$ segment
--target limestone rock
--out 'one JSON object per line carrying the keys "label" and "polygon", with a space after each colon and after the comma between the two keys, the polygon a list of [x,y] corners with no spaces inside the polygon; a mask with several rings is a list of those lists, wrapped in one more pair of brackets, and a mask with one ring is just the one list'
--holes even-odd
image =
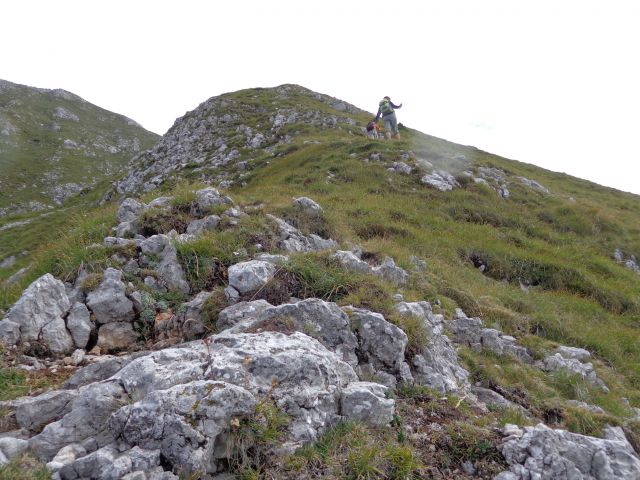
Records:
{"label": "limestone rock", "polygon": [[552,429],[542,424],[532,427],[521,429],[508,425],[505,429],[506,439],[499,447],[513,474],[517,480],[534,478],[563,479],[601,480],[634,479],[640,478],[640,460],[619,427],[605,429],[605,439],[581,435],[562,430]]}
{"label": "limestone rock", "polygon": [[131,322],[134,318],[133,303],[127,297],[125,291],[125,286],[121,279],[122,275],[122,271],[112,268],[106,268],[102,281],[96,290],[90,292],[87,296],[87,300],[86,304],[90,308],[99,324],[105,324],[113,322]]}
{"label": "limestone rock", "polygon": [[133,237],[137,233],[137,229],[133,222],[121,222],[115,227],[116,237],[118,238]]}
{"label": "limestone rock", "polygon": [[17,423],[20,427],[34,432],[39,430],[44,426],[52,421],[60,418],[71,409],[71,405],[77,396],[77,392],[66,390],[53,390],[35,397],[27,397],[21,398],[15,408],[15,415]]}
{"label": "limestone rock", "polygon": [[421,182],[426,185],[436,189],[443,192],[451,190],[459,185],[455,178],[450,173],[443,171],[440,171],[425,175],[421,178]]}
{"label": "limestone rock", "polygon": [[602,415],[606,414],[605,410],[598,406],[589,404],[578,400],[566,400],[565,403],[572,406],[584,409],[596,414],[602,414]]}
{"label": "limestone rock", "polygon": [[256,319],[263,318],[263,314],[265,310],[273,308],[273,306],[265,300],[260,299],[249,302],[241,302],[226,308],[219,313],[216,325],[219,331],[222,331],[232,327],[240,323],[247,324],[246,319],[253,324]]}
{"label": "limestone rock", "polygon": [[266,285],[273,277],[276,271],[276,267],[272,263],[256,260],[238,263],[229,267],[228,272],[229,284],[242,294],[254,291]]}
{"label": "limestone rock", "polygon": [[549,194],[550,192],[548,189],[536,181],[520,176],[521,177],[517,177],[523,184],[529,187],[539,191],[546,194]]}
{"label": "limestone rock", "polygon": [[91,332],[94,327],[90,319],[90,314],[84,303],[76,302],[73,306],[68,314],[66,324],[75,344],[79,348],[85,348],[89,340]]}
{"label": "limestone rock", "polygon": [[344,416],[352,420],[361,421],[376,426],[385,426],[389,424],[393,418],[395,403],[394,399],[386,397],[387,388],[376,383],[366,382],[354,382],[342,389],[341,396],[341,409]]}
{"label": "limestone rock", "polygon": [[102,325],[98,331],[98,340],[97,344],[102,351],[109,352],[123,350],[129,348],[137,342],[138,338],[138,334],[134,331],[131,323],[127,322],[113,322]]}
{"label": "limestone rock", "polygon": [[178,261],[176,249],[167,235],[159,234],[142,241],[140,245],[143,256],[143,263],[147,266],[154,268],[162,276],[163,280],[170,289],[179,291],[183,293],[189,293],[190,287],[188,283],[185,279],[185,275],[181,265]]}
{"label": "limestone rock", "polygon": [[55,355],[61,355],[70,352],[74,349],[74,343],[72,337],[66,327],[64,320],[58,317],[54,319],[50,322],[43,326],[41,333],[41,339],[44,344],[47,345],[51,353]]}
{"label": "limestone rock", "polygon": [[478,401],[483,403],[491,409],[509,409],[518,410],[527,417],[530,416],[529,412],[523,407],[505,398],[499,393],[489,389],[477,386],[472,386],[471,391],[476,397]]}
{"label": "limestone rock", "polygon": [[395,263],[393,259],[389,257],[385,257],[382,264],[379,266],[372,268],[372,274],[379,276],[388,281],[397,285],[405,285],[408,279],[408,273],[403,269],[395,265]]}
{"label": "limestone rock", "polygon": [[497,330],[483,327],[481,318],[468,318],[462,311],[458,309],[457,316],[453,321],[449,322],[448,327],[453,333],[456,342],[466,345],[476,351],[480,351],[484,348],[490,350],[499,355],[511,355],[526,363],[533,364],[533,359],[525,347],[518,345],[515,338],[508,336]]}
{"label": "limestone rock", "polygon": [[256,401],[252,394],[243,388],[223,382],[200,380],[184,385],[177,385],[168,389],[152,392],[142,400],[132,405],[121,408],[111,419],[110,426],[117,436],[130,444],[135,444],[145,449],[159,450],[163,457],[172,464],[184,467],[189,471],[199,471],[205,473],[213,473],[217,470],[215,450],[216,442],[221,443],[221,450],[226,452],[223,439],[230,430],[232,419],[246,417],[252,414],[255,407]]}
{"label": "limestone rock", "polygon": [[352,327],[357,333],[360,351],[368,357],[368,361],[378,370],[388,371],[390,373],[397,373],[404,362],[406,346],[408,342],[407,335],[398,327],[386,321],[381,314],[362,309],[348,308],[344,308],[348,313],[352,323]]}
{"label": "limestone rock", "polygon": [[171,206],[171,202],[173,199],[173,197],[166,196],[162,196],[156,198],[150,202],[147,206],[150,210],[151,208],[155,209],[169,209]]}
{"label": "limestone rock", "polygon": [[253,258],[254,260],[258,260],[267,262],[277,266],[281,266],[285,264],[289,261],[289,257],[285,255],[262,253]]}
{"label": "limestone rock", "polygon": [[116,446],[109,445],[89,454],[79,458],[72,463],[64,466],[60,469],[59,473],[62,480],[81,478],[89,478],[99,480],[118,480],[131,471],[131,460],[125,456],[120,456]]}
{"label": "limestone rock", "polygon": [[196,198],[194,207],[192,213],[197,215],[201,215],[207,212],[212,207],[223,205],[230,205],[234,202],[228,197],[222,197],[217,189],[210,187],[209,187],[196,191]]}
{"label": "limestone rock", "polygon": [[413,375],[417,384],[428,386],[444,393],[449,392],[456,393],[468,389],[469,385],[468,381],[469,373],[459,365],[457,353],[450,340],[444,333],[443,317],[432,313],[431,305],[427,302],[400,302],[395,307],[399,314],[416,317],[422,324],[428,338],[427,344],[423,347],[420,353],[415,355],[410,361],[414,369]]}
{"label": "limestone rock", "polygon": [[[66,292],[64,284],[50,274],[46,274],[36,280],[25,290],[20,298],[8,312],[3,321],[10,321],[20,326],[20,338],[21,342],[38,340],[41,336],[43,327],[55,320],[61,320],[69,309],[70,305]],[[4,330],[15,333],[15,327],[11,328],[4,327]]]}
{"label": "limestone rock", "polygon": [[597,377],[594,367],[591,363],[583,363],[574,358],[565,358],[559,353],[545,357],[544,362],[543,369],[550,372],[564,372],[570,375],[577,375],[593,386],[600,388],[606,392],[609,391],[603,381]]}
{"label": "limestone rock", "polygon": [[5,320],[0,321],[0,341],[8,345],[15,345],[19,343],[20,339],[20,325],[17,323],[7,319],[3,319]]}
{"label": "limestone rock", "polygon": [[300,197],[296,198],[293,198],[292,203],[293,207],[299,210],[309,217],[316,218],[314,217],[319,217],[323,214],[323,210],[321,206],[313,200],[307,197]]}
{"label": "limestone rock", "polygon": [[161,460],[160,457],[161,453],[161,449],[144,449],[137,446],[126,452],[126,454],[132,460],[132,470],[137,470],[148,471],[159,465]]}
{"label": "limestone rock", "polygon": [[299,230],[283,220],[268,214],[267,217],[273,220],[277,225],[279,232],[279,241],[278,246],[287,252],[300,253],[325,250],[334,249],[338,247],[338,243],[331,239],[324,239],[314,234],[307,236],[303,235]]}
{"label": "limestone rock", "polygon": [[211,326],[206,325],[202,316],[202,312],[204,304],[211,295],[211,292],[201,292],[191,300],[183,304],[179,310],[176,318],[179,328],[184,339],[191,340],[204,335]]}
{"label": "limestone rock", "polygon": [[359,273],[371,273],[371,266],[366,262],[360,259],[357,255],[350,251],[337,250],[331,257],[337,260],[345,269]]}
{"label": "limestone rock", "polygon": [[2,437],[0,440],[0,452],[9,460],[13,459],[24,452],[28,447],[28,442],[22,439],[10,437]]}
{"label": "limestone rock", "polygon": [[87,454],[86,450],[81,444],[70,444],[70,445],[63,447],[55,456],[51,461],[47,463],[47,468],[55,472],[56,472],[65,466],[71,464],[78,458]]}
{"label": "limestone rock", "polygon": [[64,388],[69,389],[75,389],[89,384],[107,379],[116,373],[129,363],[138,357],[147,353],[145,352],[136,352],[125,357],[119,357],[107,355],[101,356],[93,363],[76,371],[64,384]]}
{"label": "limestone rock", "polygon": [[85,442],[91,445],[93,450],[105,446],[114,441],[113,435],[107,430],[107,422],[113,412],[121,406],[130,403],[130,398],[118,380],[108,380],[103,382],[90,384],[80,389],[75,400],[71,403],[71,408],[60,420],[47,424],[40,433],[29,439],[29,447],[38,458],[48,461],[63,447],[73,443],[79,443],[86,447]]}
{"label": "limestone rock", "polygon": [[[95,381],[72,391],[76,396],[69,408],[56,414],[57,419],[47,424],[42,431],[29,440],[29,446],[39,458],[49,461],[66,445],[79,444],[90,453],[62,466],[58,472],[61,478],[78,476],[123,475],[147,469],[135,459],[141,456],[152,466],[161,456],[170,464],[194,465],[214,474],[219,459],[227,454],[225,447],[232,417],[251,414],[255,401],[268,395],[290,418],[286,442],[293,447],[315,439],[331,425],[342,419],[357,419],[377,424],[387,423],[393,412],[393,401],[386,398],[384,387],[373,384],[359,385],[353,368],[316,340],[300,332],[288,334],[270,331],[258,333],[231,333],[227,331],[200,341],[185,343],[177,347],[105,361],[105,367],[91,365],[82,369],[69,383],[76,386],[91,380]],[[287,305],[291,309],[297,309],[300,318],[337,310],[335,319],[346,318],[336,305],[308,302],[303,305]],[[110,328],[119,323],[107,323],[100,328]],[[328,330],[320,333],[326,338],[332,338]],[[370,409],[358,405],[360,398]],[[346,321],[342,333],[349,331]],[[328,322],[323,317],[318,322]]]}
{"label": "limestone rock", "polygon": [[86,358],[86,354],[85,350],[81,349],[77,349],[72,353],[71,357],[73,366],[77,366],[80,365],[85,359]]}
{"label": "limestone rock", "polygon": [[403,162],[393,162],[393,164],[391,168],[392,171],[396,173],[408,175],[412,172],[412,167]]}
{"label": "limestone rock", "polygon": [[192,221],[187,227],[187,234],[191,234],[196,235],[208,231],[215,231],[220,221],[220,217],[216,215],[210,215],[204,218]]}
{"label": "limestone rock", "polygon": [[140,215],[144,212],[147,207],[142,203],[135,199],[131,198],[125,198],[121,203],[118,210],[117,215],[117,219],[119,223],[125,222],[134,223],[139,219]]}
{"label": "limestone rock", "polygon": [[584,349],[580,348],[565,346],[560,346],[556,348],[556,353],[560,354],[563,358],[568,359],[576,359],[574,360],[582,361],[591,357],[590,352]]}
{"label": "limestone rock", "polygon": [[293,303],[274,306],[263,300],[248,302],[243,302],[223,310],[219,315],[218,328],[229,328],[229,332],[259,331],[275,329],[300,331],[320,341],[325,347],[334,352],[344,361],[353,367],[357,365],[356,349],[358,348],[358,341],[351,329],[349,317],[334,303],[326,302],[319,299],[312,298]]}

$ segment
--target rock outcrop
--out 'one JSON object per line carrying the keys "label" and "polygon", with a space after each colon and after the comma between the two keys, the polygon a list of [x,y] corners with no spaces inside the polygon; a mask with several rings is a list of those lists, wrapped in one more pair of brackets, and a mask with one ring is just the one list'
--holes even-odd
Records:
{"label": "rock outcrop", "polygon": [[620,428],[605,428],[605,438],[601,439],[549,428],[542,423],[536,426],[520,428],[513,425],[507,425],[502,432],[506,437],[499,447],[510,467],[510,471],[497,475],[496,480],[522,480],[536,478],[543,478],[563,480],[577,479],[588,480],[602,480],[635,479],[640,478],[640,461]]}
{"label": "rock outcrop", "polygon": [[49,274],[45,274],[30,285],[0,323],[0,333],[2,340],[11,345],[37,342],[42,344],[55,354],[63,354],[74,350],[74,342],[66,326],[64,318],[70,307],[64,284]]}
{"label": "rock outcrop", "polygon": [[285,221],[271,215],[267,215],[276,223],[279,233],[278,247],[287,252],[299,253],[335,249],[338,247],[337,242],[331,239],[324,239],[314,233],[307,236],[303,235],[299,230]]}
{"label": "rock outcrop", "polygon": [[433,188],[443,192],[452,190],[459,185],[455,178],[449,173],[445,171],[437,171],[430,174],[425,175],[421,178],[421,182],[426,185]]}
{"label": "rock outcrop", "polygon": [[270,400],[288,416],[287,441],[294,446],[314,439],[327,428],[342,419],[352,419],[382,426],[391,421],[395,401],[386,395],[386,386],[359,381],[352,367],[311,337],[299,332],[288,334],[276,332],[250,333],[231,333],[227,331],[206,339],[151,353],[143,353],[114,365],[116,371],[107,378],[68,390],[51,392],[21,403],[17,408],[20,424],[34,432],[44,425],[44,429],[29,438],[28,447],[66,479],[117,471],[119,477],[131,472],[158,468],[163,457],[163,466],[186,472],[216,473],[221,459],[226,459],[234,421],[252,416],[257,402]]}
{"label": "rock outcrop", "polygon": [[469,386],[469,373],[460,366],[457,353],[451,341],[444,333],[444,318],[432,312],[431,305],[427,302],[401,302],[396,305],[396,309],[400,315],[415,317],[421,324],[428,339],[427,344],[422,347],[421,351],[415,354],[411,360],[415,382],[420,385],[424,385],[444,393],[449,392],[457,393],[467,390]]}
{"label": "rock outcrop", "polygon": [[408,279],[408,273],[402,268],[397,266],[392,258],[386,256],[380,265],[371,265],[361,259],[361,252],[338,250],[331,256],[336,260],[346,269],[355,272],[376,275],[396,285],[404,285]]}
{"label": "rock outcrop", "polygon": [[559,352],[549,356],[544,359],[542,367],[545,371],[554,372],[562,372],[568,375],[574,375],[583,379],[589,384],[594,387],[599,388],[606,392],[610,391],[601,379],[597,377],[594,367],[592,363],[584,363],[574,357],[566,357]]}
{"label": "rock outcrop", "polygon": [[[249,161],[241,153],[242,149],[272,151],[277,146],[291,141],[291,137],[281,131],[291,124],[304,124],[324,129],[353,128],[357,124],[350,114],[361,111],[355,107],[332,97],[316,93],[295,85],[282,85],[272,90],[274,101],[261,106],[246,103],[231,96],[212,97],[175,122],[173,126],[151,150],[142,153],[131,160],[127,177],[117,183],[116,190],[119,194],[140,191],[151,191],[167,179],[188,167],[200,171],[203,177],[210,179],[217,176],[212,170],[224,166],[235,166],[240,170],[247,169]],[[317,103],[317,107],[300,108],[301,97],[312,103]],[[257,120],[247,125],[247,116],[251,112]],[[335,113],[326,112],[327,108],[333,109]],[[238,145],[238,139],[242,139],[242,145]]]}
{"label": "rock outcrop", "polygon": [[113,268],[109,268],[104,271],[103,278],[99,286],[88,294],[86,304],[93,314],[98,324],[105,324],[115,322],[130,322],[134,319],[135,315],[133,307],[133,302],[127,297],[125,292],[126,288],[122,280],[122,271]]}
{"label": "rock outcrop", "polygon": [[178,261],[176,249],[171,240],[167,235],[159,234],[150,237],[141,242],[141,257],[140,262],[142,266],[146,266],[152,268],[159,273],[164,285],[169,289],[189,294],[190,288],[181,265]]}
{"label": "rock outcrop", "polygon": [[483,321],[479,318],[468,318],[461,309],[456,310],[456,318],[448,324],[448,328],[452,331],[455,341],[468,346],[477,351],[484,349],[489,350],[499,355],[510,355],[526,363],[533,363],[533,358],[525,347],[518,345],[515,338],[504,334],[498,330],[489,328],[483,328]]}

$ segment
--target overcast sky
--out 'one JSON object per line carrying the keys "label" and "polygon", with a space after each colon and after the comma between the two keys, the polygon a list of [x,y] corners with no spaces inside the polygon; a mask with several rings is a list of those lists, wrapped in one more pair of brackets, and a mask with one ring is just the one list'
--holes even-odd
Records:
{"label": "overcast sky", "polygon": [[640,1],[539,0],[391,1],[324,0],[319,2],[263,0],[206,1],[78,0],[17,0],[2,2],[0,79],[45,88],[64,88],[103,108],[131,117],[150,130],[162,134],[181,116],[211,96],[244,88],[294,83],[340,98],[375,113],[379,99],[386,94],[404,106],[397,114],[403,124],[436,136],[624,190],[640,193]]}

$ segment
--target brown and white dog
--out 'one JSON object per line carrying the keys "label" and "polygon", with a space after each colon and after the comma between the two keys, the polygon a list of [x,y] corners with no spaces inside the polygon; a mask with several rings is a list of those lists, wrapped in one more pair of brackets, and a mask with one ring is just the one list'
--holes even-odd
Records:
{"label": "brown and white dog", "polygon": [[366,134],[369,138],[374,139],[378,139],[383,137],[380,133],[380,129],[378,124],[374,121],[370,121],[367,125],[366,130]]}

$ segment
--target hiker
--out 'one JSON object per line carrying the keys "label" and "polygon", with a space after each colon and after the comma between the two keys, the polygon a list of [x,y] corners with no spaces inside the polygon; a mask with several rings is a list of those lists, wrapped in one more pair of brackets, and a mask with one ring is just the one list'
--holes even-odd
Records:
{"label": "hiker", "polygon": [[380,138],[379,127],[375,120],[371,120],[366,126],[366,130],[368,138],[372,139],[376,139]]}
{"label": "hiker", "polygon": [[374,122],[377,122],[381,115],[384,122],[387,138],[390,138],[393,133],[397,139],[400,139],[397,120],[394,110],[403,107],[401,102],[399,106],[392,103],[389,96],[385,96],[379,103],[379,108],[376,116]]}

